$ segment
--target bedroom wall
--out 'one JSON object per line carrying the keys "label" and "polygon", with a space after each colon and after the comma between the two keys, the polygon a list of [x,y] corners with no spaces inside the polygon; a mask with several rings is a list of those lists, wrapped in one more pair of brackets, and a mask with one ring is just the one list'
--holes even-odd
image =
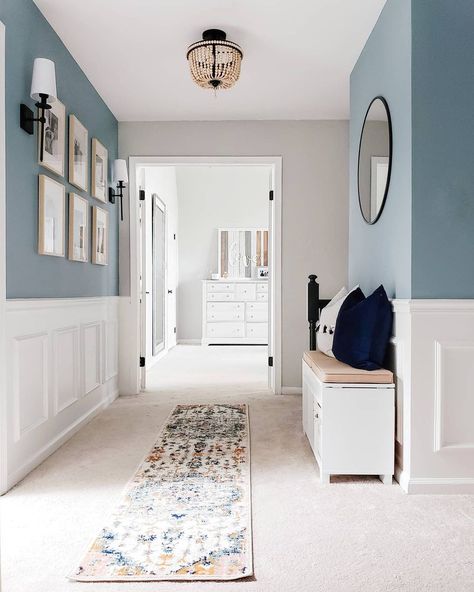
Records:
{"label": "bedroom wall", "polygon": [[[7,298],[51,298],[118,295],[118,229],[117,206],[103,204],[68,184],[66,179],[56,176],[37,164],[37,136],[31,136],[19,127],[19,105],[24,102],[33,109],[34,103],[29,97],[34,57],[44,57],[54,60],[56,67],[58,97],[65,106],[67,114],[74,113],[89,131],[89,139],[97,137],[108,148],[109,164],[117,155],[117,121],[57,35],[31,0],[3,0],[0,4],[0,19],[6,24],[6,141],[7,151],[6,174],[7,214]],[[107,267],[68,261],[67,257],[63,258],[38,255],[37,247],[38,173],[46,174],[66,184],[66,198],[71,190],[87,198],[91,205],[98,205],[110,211],[109,265]],[[66,155],[66,172],[68,164]]]}
{"label": "bedroom wall", "polygon": [[176,167],[179,210],[179,270],[177,326],[178,340],[200,340],[202,336],[202,280],[210,278],[210,273],[217,273],[218,235],[217,228],[247,228],[268,227],[269,212],[268,197],[270,171],[269,167],[227,167],[223,166],[189,167]]}
{"label": "bedroom wall", "polygon": [[[331,297],[347,282],[348,212],[348,121],[224,121],[217,122],[120,122],[119,127],[119,150],[121,157],[140,156],[282,156],[283,182],[282,295],[282,380],[285,387],[297,387],[301,385],[301,355],[308,345],[306,314],[306,297],[307,275],[315,272],[319,277],[322,297]],[[120,238],[120,295],[129,295],[129,238],[124,226]]]}

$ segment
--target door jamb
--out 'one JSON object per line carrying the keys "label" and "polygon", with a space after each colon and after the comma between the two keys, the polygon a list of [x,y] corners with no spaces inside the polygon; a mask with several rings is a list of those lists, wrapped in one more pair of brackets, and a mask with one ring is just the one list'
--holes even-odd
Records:
{"label": "door jamb", "polygon": [[150,165],[165,165],[169,166],[190,165],[243,165],[272,166],[274,171],[272,245],[273,261],[272,278],[272,315],[274,326],[272,343],[269,343],[269,355],[273,357],[273,365],[275,374],[274,393],[281,394],[282,349],[281,342],[282,327],[281,310],[281,266],[282,222],[282,157],[270,156],[220,157],[216,156],[200,157],[183,156],[169,157],[143,157],[129,156],[129,188],[130,278],[130,296],[122,307],[122,323],[133,330],[127,332],[127,339],[122,341],[121,346],[124,355],[120,359],[128,361],[129,368],[122,368],[121,394],[137,394],[140,390],[140,370],[139,366],[140,346],[140,274],[138,254],[139,226],[139,209],[137,176],[136,172],[139,167]]}

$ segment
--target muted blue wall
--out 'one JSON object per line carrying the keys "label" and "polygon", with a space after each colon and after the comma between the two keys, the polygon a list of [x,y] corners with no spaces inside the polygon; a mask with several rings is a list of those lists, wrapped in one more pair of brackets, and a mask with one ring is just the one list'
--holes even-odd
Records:
{"label": "muted blue wall", "polygon": [[[411,0],[388,0],[372,33],[369,38],[351,75],[350,170],[349,275],[350,285],[360,284],[366,293],[383,283],[390,297],[409,298],[411,293],[411,76]],[[393,129],[393,163],[390,187],[384,210],[378,222],[371,226],[364,221],[359,208],[357,181],[357,165],[359,141],[365,113],[372,99],[379,95],[384,96],[389,104]]]}
{"label": "muted blue wall", "polygon": [[[31,137],[19,127],[19,105],[23,102],[33,108],[33,102],[29,97],[33,61],[35,57],[51,58],[56,64],[58,97],[66,107],[66,114],[74,113],[89,131],[89,138],[96,137],[108,148],[110,163],[117,155],[118,124],[115,118],[53,30],[31,0],[0,0],[0,18],[6,26],[6,124],[7,246],[7,298],[103,296],[118,294],[118,229],[117,206],[106,205],[88,196],[89,204],[108,208],[110,225],[109,248],[109,265],[105,267],[86,263],[72,262],[64,258],[37,255],[38,172],[65,182],[67,197],[70,190],[87,197],[85,193],[69,185],[66,181],[37,165],[36,135]],[[66,217],[66,242],[68,234]],[[66,153],[66,172],[68,166]]]}
{"label": "muted blue wall", "polygon": [[412,298],[474,298],[474,33],[474,0],[412,0],[413,54],[413,221],[412,246]]}

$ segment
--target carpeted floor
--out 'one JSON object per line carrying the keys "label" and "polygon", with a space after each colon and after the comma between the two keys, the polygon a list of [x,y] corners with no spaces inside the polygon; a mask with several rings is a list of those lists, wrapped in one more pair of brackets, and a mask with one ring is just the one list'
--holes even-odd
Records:
{"label": "carpeted floor", "polygon": [[[474,496],[406,496],[396,484],[389,488],[372,478],[340,478],[328,487],[319,485],[317,468],[301,429],[301,398],[297,396],[273,396],[266,391],[265,348],[204,348],[180,345],[149,373],[149,391],[134,398],[122,398],[88,425],[1,500],[3,524],[2,559],[3,592],[76,592],[157,591],[175,592],[184,589],[196,592],[363,592],[472,592],[474,588]],[[157,431],[175,403],[234,401],[249,403],[251,430],[254,558],[255,578],[232,582],[181,582],[88,584],[65,580],[102,524],[104,517],[156,437]]]}

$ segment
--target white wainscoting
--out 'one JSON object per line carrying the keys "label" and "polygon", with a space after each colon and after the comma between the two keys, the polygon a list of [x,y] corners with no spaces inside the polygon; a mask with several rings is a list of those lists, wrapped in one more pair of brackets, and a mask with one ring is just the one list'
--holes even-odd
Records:
{"label": "white wainscoting", "polygon": [[6,304],[7,386],[7,490],[13,486],[60,446],[97,413],[113,401],[118,393],[118,297],[96,298],[21,300],[8,300]]}
{"label": "white wainscoting", "polygon": [[474,493],[474,300],[395,300],[393,304],[395,315],[391,362],[397,378],[397,426],[396,447],[397,477],[404,490],[410,493]]}

